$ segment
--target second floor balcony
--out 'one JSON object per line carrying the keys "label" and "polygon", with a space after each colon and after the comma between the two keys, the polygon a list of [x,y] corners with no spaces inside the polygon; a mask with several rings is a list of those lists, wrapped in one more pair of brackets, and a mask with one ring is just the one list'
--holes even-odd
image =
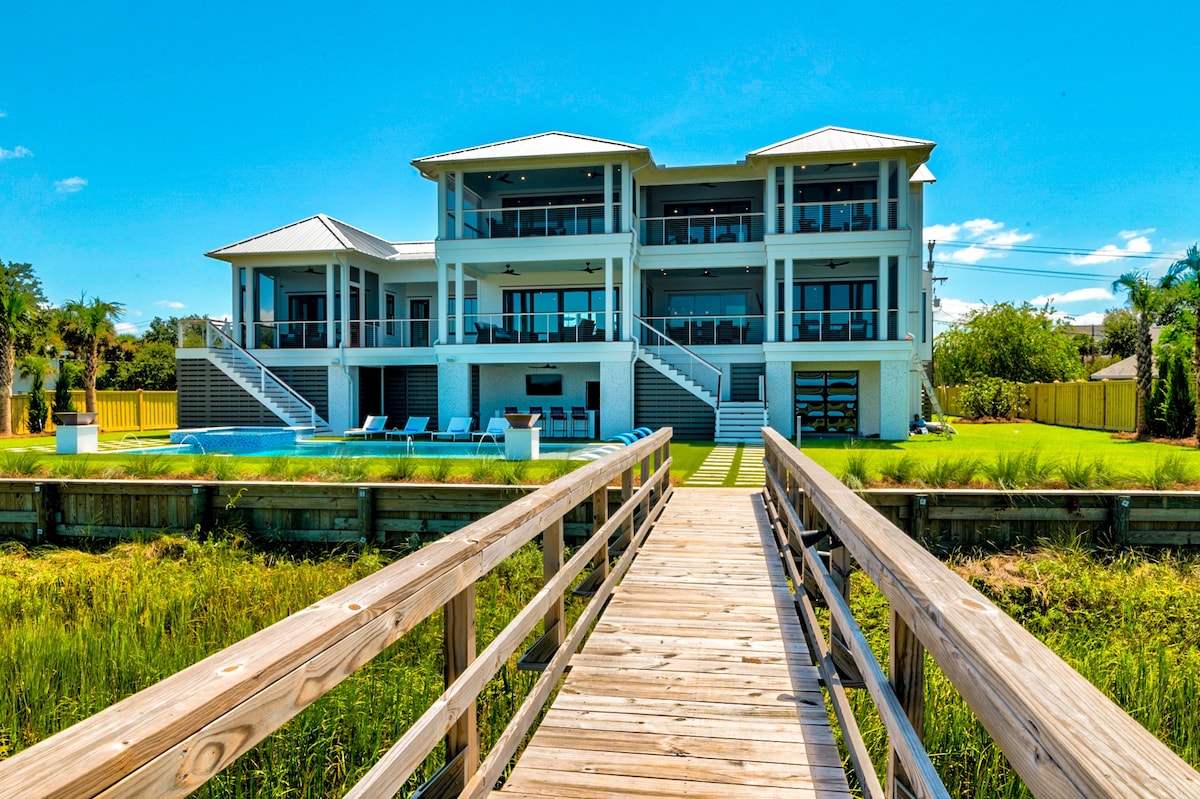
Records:
{"label": "second floor balcony", "polygon": [[[553,205],[526,207],[473,209],[464,211],[464,239],[501,239],[598,234],[606,232],[603,203],[582,203],[574,205]],[[611,230],[620,233],[620,203],[614,203]]]}
{"label": "second floor balcony", "polygon": [[712,214],[647,218],[639,221],[640,240],[643,245],[667,245],[754,242],[763,242],[764,228],[764,214],[760,213]]}
{"label": "second floor balcony", "polygon": [[855,232],[895,229],[897,225],[896,200],[888,200],[882,207],[886,216],[881,216],[881,202],[875,199],[862,200],[823,202],[799,202],[792,205],[791,218],[787,219],[787,210],[784,204],[776,205],[776,231],[782,234],[801,234]]}

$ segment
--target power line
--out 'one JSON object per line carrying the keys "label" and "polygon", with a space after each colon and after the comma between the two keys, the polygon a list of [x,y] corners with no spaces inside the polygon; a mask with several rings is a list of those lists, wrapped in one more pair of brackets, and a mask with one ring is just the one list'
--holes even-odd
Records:
{"label": "power line", "polygon": [[964,264],[956,262],[943,262],[935,262],[935,266],[974,271],[1002,273],[1020,275],[1046,277],[1087,282],[1105,281],[1110,283],[1118,279],[1120,275],[1089,274],[1070,271],[1046,270],[1028,267],[1003,266],[980,264]]}
{"label": "power line", "polygon": [[1133,253],[1119,250],[1101,252],[1100,248],[1074,248],[1013,244],[1011,245],[952,240],[937,240],[936,244],[950,247],[975,248],[989,251],[1008,252],[1016,252],[1032,254],[1074,256],[1079,257],[1098,256],[1116,259],[1132,259],[1151,260],[1174,259],[1177,254],[1157,252]]}

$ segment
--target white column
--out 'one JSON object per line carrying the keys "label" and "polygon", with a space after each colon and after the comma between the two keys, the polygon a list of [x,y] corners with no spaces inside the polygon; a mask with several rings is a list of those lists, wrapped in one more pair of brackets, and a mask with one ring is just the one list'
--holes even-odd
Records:
{"label": "white column", "polygon": [[770,342],[776,341],[776,297],[775,260],[768,252],[764,272],[764,284],[763,288],[765,323],[765,341]]}
{"label": "white column", "polygon": [[878,256],[877,305],[879,309],[879,317],[877,321],[877,340],[887,340],[888,314],[889,273],[887,256]]}
{"label": "white column", "polygon": [[622,258],[622,279],[621,292],[622,300],[621,305],[622,309],[621,316],[621,340],[628,341],[632,339],[633,315],[632,310],[633,306],[632,299],[633,273],[631,258]]}
{"label": "white column", "polygon": [[437,201],[438,205],[438,239],[445,239],[447,236],[447,176],[445,172],[440,172],[438,176],[438,187],[437,191],[438,197]]}
{"label": "white column", "polygon": [[455,195],[455,238],[459,240],[463,239],[465,228],[465,220],[463,211],[465,203],[464,199],[463,174],[460,169],[454,173]]}
{"label": "white column", "polygon": [[447,313],[449,288],[448,283],[448,271],[451,265],[440,261],[437,264],[437,312],[436,317],[438,321],[437,343],[449,343],[445,335],[448,317]]}
{"label": "white column", "polygon": [[242,267],[231,265],[232,277],[232,334],[236,343],[244,346],[243,314],[241,286],[240,280]]}
{"label": "white column", "polygon": [[896,161],[897,169],[897,229],[904,229],[908,227],[908,204],[909,198],[907,168],[905,159],[901,158]]}
{"label": "white column", "polygon": [[335,262],[326,263],[326,290],[326,321],[327,327],[326,340],[328,349],[336,346],[335,334],[336,326],[336,316],[335,299],[336,295],[335,282]]}
{"label": "white column", "polygon": [[910,277],[909,258],[902,256],[897,259],[897,334],[902,339],[907,332],[911,332],[916,336],[920,331],[913,331],[908,329],[909,320],[908,316],[910,305],[909,295],[910,291]]}
{"label": "white column", "polygon": [[341,303],[342,337],[342,344],[346,346],[350,345],[350,326],[351,322],[350,305],[350,268],[347,259],[340,259]]}
{"label": "white column", "polygon": [[764,230],[766,234],[776,234],[776,167],[772,164],[768,164],[766,171],[766,176],[764,184],[763,209],[764,213]]}
{"label": "white column", "polygon": [[784,166],[784,206],[783,229],[778,232],[785,233],[795,233],[795,224],[793,220],[794,182],[794,166],[790,164]]}
{"label": "white column", "polygon": [[784,299],[784,313],[783,340],[788,342],[793,341],[794,321],[794,292],[792,288],[794,284],[794,259],[788,257],[784,262],[784,277],[783,281],[784,289],[783,293]]}
{"label": "white column", "polygon": [[882,160],[878,162],[879,174],[877,180],[877,195],[878,199],[877,214],[877,226],[879,230],[884,230],[888,228],[888,213],[887,209],[888,181],[888,173],[890,166],[890,160]]}
{"label": "white column", "polygon": [[605,283],[604,307],[605,315],[605,321],[604,325],[606,341],[613,341],[614,337],[613,312],[614,314],[613,301],[614,288],[613,259],[606,256],[604,269]]}
{"label": "white column", "polygon": [[455,343],[460,344],[464,342],[464,326],[465,288],[464,271],[463,264],[456,264],[455,271]]}
{"label": "white column", "polygon": [[250,266],[246,266],[246,335],[243,346],[254,349],[257,345],[257,329],[255,323],[257,319],[257,309],[258,303],[256,291],[256,270]]}
{"label": "white column", "polygon": [[604,233],[612,233],[612,200],[613,178],[613,168],[611,163],[604,164],[604,207]]}
{"label": "white column", "polygon": [[621,188],[620,192],[621,208],[621,231],[628,232],[633,230],[633,212],[634,202],[633,176],[629,164],[623,164],[621,172]]}

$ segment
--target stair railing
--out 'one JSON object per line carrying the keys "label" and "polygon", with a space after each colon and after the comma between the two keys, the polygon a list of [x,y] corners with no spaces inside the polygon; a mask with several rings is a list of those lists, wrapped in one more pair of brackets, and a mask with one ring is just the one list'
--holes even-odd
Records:
{"label": "stair railing", "polygon": [[642,334],[637,338],[642,349],[649,351],[666,364],[683,374],[706,390],[710,388],[715,376],[715,408],[720,408],[722,385],[722,370],[653,326],[640,317],[634,315],[633,320],[642,328]]}
{"label": "stair railing", "polygon": [[259,376],[259,393],[265,397],[268,383],[280,388],[308,412],[310,425],[316,429],[318,418],[315,406],[279,377],[247,350],[236,343],[228,331],[224,327],[224,321],[208,319],[206,327],[206,340],[209,348],[227,350],[233,353],[237,359],[255,369]]}

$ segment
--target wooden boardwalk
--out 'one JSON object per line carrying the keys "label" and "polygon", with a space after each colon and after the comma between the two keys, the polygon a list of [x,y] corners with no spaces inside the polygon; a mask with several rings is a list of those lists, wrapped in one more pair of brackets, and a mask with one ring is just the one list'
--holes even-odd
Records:
{"label": "wooden boardwalk", "polygon": [[677,489],[581,652],[574,659],[564,685],[497,798],[622,796],[685,797],[847,797],[849,791],[817,679],[791,599],[759,493],[746,489]]}

